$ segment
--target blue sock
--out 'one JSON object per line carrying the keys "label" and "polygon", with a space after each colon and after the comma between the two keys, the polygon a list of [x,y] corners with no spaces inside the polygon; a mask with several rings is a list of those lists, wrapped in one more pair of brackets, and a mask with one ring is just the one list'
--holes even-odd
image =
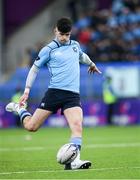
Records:
{"label": "blue sock", "polygon": [[21,109],[20,112],[17,113],[19,114],[21,123],[23,124],[23,121],[25,117],[30,116],[32,115],[25,109]]}
{"label": "blue sock", "polygon": [[80,137],[74,137],[70,139],[70,143],[73,143],[77,145],[79,149],[80,150],[81,150],[82,140],[82,138]]}

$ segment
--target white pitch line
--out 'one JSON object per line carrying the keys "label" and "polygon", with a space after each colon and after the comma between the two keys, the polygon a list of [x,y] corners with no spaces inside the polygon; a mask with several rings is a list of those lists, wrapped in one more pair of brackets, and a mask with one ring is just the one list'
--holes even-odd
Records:
{"label": "white pitch line", "polygon": [[119,143],[105,144],[94,144],[86,145],[85,148],[119,148],[134,147],[140,147],[140,143],[134,142],[136,143]]}
{"label": "white pitch line", "polygon": [[[14,148],[10,147],[12,148],[0,148],[0,151],[4,152],[13,151],[38,151],[46,149],[46,148],[42,147],[30,147],[18,148]],[[47,148],[47,149],[48,149],[49,148]]]}
{"label": "white pitch line", "polygon": [[93,171],[106,171],[115,170],[119,170],[123,169],[121,170],[128,169],[140,169],[140,167],[113,167],[115,168],[111,167],[109,168],[101,168],[89,169],[75,170],[66,170],[68,171],[64,170],[48,170],[44,171],[46,170],[32,171],[22,171],[8,172],[1,172],[0,175],[6,175],[17,174],[21,174],[36,173],[62,173],[67,172],[65,173],[74,172],[81,171],[79,172],[90,171],[88,170]]}
{"label": "white pitch line", "polygon": [[[140,147],[140,143],[136,142],[134,143],[120,143],[104,144],[95,144],[85,145],[84,148],[120,148],[135,147]],[[31,147],[15,148],[10,147],[12,148],[0,148],[0,152],[16,151],[39,151],[49,149],[54,149],[54,147],[44,147],[38,146],[40,147]]]}

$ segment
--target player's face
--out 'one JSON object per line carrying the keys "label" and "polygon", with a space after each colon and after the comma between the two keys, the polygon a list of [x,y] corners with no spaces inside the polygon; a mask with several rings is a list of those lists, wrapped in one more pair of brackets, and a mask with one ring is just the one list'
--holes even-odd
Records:
{"label": "player's face", "polygon": [[58,30],[56,27],[55,31],[55,35],[58,41],[62,44],[64,44],[69,41],[71,33],[72,32],[63,33],[59,31]]}

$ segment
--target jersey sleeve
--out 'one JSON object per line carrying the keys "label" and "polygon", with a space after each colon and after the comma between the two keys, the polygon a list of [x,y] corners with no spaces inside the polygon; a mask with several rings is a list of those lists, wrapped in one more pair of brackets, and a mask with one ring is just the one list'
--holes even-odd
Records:
{"label": "jersey sleeve", "polygon": [[81,48],[79,43],[76,41],[77,46],[79,50],[79,57],[80,59],[83,54],[83,52]]}
{"label": "jersey sleeve", "polygon": [[49,58],[51,49],[49,47],[45,46],[45,47],[41,49],[39,53],[37,58],[35,60],[34,65],[38,67],[39,68],[43,66],[44,64],[48,62],[50,57]]}

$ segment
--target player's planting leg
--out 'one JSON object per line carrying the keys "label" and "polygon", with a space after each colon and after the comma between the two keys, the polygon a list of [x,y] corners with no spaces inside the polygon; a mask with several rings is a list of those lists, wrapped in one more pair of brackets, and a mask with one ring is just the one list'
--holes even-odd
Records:
{"label": "player's planting leg", "polygon": [[77,156],[71,163],[65,164],[65,170],[76,169],[87,169],[91,166],[91,162],[86,160],[87,161],[84,161],[80,160],[80,153],[82,142],[82,127],[83,113],[81,108],[79,107],[71,107],[73,108],[69,108],[64,111],[64,114],[69,124],[69,126],[71,130],[71,136],[70,143],[71,143],[75,144],[78,148],[78,154]]}

